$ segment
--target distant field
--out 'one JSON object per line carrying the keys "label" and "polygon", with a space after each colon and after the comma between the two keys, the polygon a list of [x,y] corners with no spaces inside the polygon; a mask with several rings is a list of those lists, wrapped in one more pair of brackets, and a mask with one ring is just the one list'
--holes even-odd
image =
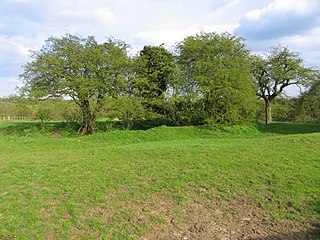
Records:
{"label": "distant field", "polygon": [[187,127],[170,127],[162,126],[143,131],[118,131],[102,132],[88,136],[80,136],[64,129],[57,123],[50,124],[44,129],[39,129],[39,125],[34,123],[0,122],[0,239],[266,239],[319,239],[320,197],[320,123],[291,124],[275,123],[266,128],[261,125],[219,127],[215,126]]}

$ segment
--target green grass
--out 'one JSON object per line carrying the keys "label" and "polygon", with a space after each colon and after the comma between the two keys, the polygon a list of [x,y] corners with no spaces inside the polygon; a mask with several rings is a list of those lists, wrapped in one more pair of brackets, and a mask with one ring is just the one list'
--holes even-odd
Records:
{"label": "green grass", "polygon": [[207,209],[213,208],[213,202],[235,209],[235,202],[249,202],[255,215],[262,219],[264,224],[289,220],[307,227],[317,222],[320,215],[320,123],[295,124],[275,123],[266,128],[262,125],[252,126],[228,126],[170,127],[162,126],[143,131],[120,131],[102,132],[88,136],[80,136],[65,129],[60,126],[62,138],[57,139],[52,137],[53,125],[41,130],[33,123],[0,123],[0,239],[139,239],[144,236],[155,226],[166,226],[168,217],[167,208],[171,208],[169,215],[186,222],[181,209],[191,207],[190,203],[201,204]]}

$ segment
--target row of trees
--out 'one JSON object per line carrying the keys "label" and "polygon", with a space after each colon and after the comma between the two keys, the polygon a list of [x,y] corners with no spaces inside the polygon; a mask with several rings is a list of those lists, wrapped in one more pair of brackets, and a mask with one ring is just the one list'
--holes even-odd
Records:
{"label": "row of trees", "polygon": [[[16,96],[11,96],[0,99],[0,120],[27,120],[54,121],[65,121],[70,122],[72,127],[76,127],[80,126],[82,119],[81,113],[79,107],[71,100],[66,100],[61,98],[57,99],[46,99],[41,101],[23,98]],[[290,98],[283,96],[274,100],[272,107],[272,116],[275,121],[301,121],[320,120],[320,88],[317,89],[318,93],[316,95],[313,86],[312,90],[305,92],[298,97]],[[159,116],[145,109],[141,102],[136,99],[133,101],[124,96],[113,99],[108,99],[108,101],[104,101],[102,108],[97,115],[99,120],[118,119],[123,120],[117,125],[121,125],[125,129],[130,129],[133,120],[152,119]],[[265,120],[265,109],[263,100],[256,99],[254,105],[255,114],[253,118],[259,121]],[[162,124],[166,122],[168,124],[175,124],[173,121],[167,122],[166,118],[158,119],[157,123]]]}
{"label": "row of trees", "polygon": [[[213,123],[236,123],[248,121],[255,115],[256,97],[263,99],[265,103],[266,121],[267,125],[271,120],[271,108],[273,100],[281,95],[286,87],[293,84],[307,84],[317,86],[319,79],[318,71],[304,67],[300,55],[280,46],[272,49],[265,57],[252,55],[245,47],[244,39],[230,34],[202,33],[195,36],[189,36],[176,45],[174,52],[168,51],[163,45],[157,46],[146,46],[135,56],[129,56],[128,51],[129,47],[125,42],[109,38],[106,42],[100,44],[92,37],[85,38],[68,34],[60,38],[52,37],[47,40],[41,50],[32,52],[30,62],[25,65],[24,71],[20,76],[24,83],[24,87],[20,91],[34,99],[57,98],[71,99],[78,107],[81,113],[82,123],[79,132],[86,134],[96,132],[96,120],[100,111],[113,111],[121,106],[122,111],[128,116],[134,112],[146,112],[164,116],[175,125],[183,125]],[[312,86],[309,91],[314,91]]]}
{"label": "row of trees", "polygon": [[71,101],[66,100],[62,99],[48,99],[40,101],[17,96],[11,96],[0,99],[0,119],[22,119],[35,120],[37,119],[42,121],[53,120],[58,121],[71,120],[71,121],[75,120],[72,116],[68,116],[68,113],[75,112],[76,108],[75,104]]}

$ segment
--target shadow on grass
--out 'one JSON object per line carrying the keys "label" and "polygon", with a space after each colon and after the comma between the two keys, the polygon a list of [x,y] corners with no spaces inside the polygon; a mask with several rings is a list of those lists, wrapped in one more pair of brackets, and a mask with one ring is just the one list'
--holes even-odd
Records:
{"label": "shadow on grass", "polygon": [[60,132],[68,133],[72,135],[77,134],[75,127],[65,122],[47,122],[43,124],[40,122],[8,122],[4,123],[0,123],[4,125],[0,127],[0,134],[7,135],[20,136],[24,136],[36,134],[48,134],[62,131]]}
{"label": "shadow on grass", "polygon": [[[0,134],[6,135],[25,136],[35,134],[52,134],[58,132],[63,134],[63,136],[73,137],[80,135],[77,131],[81,125],[77,123],[63,122],[47,122],[43,125],[39,122],[0,122]],[[261,123],[255,124],[255,128],[260,132],[264,133],[285,134],[283,135],[294,134],[303,134],[320,132],[320,121],[316,122],[292,123],[275,122],[267,126]],[[121,121],[98,121],[97,124],[98,132],[105,132],[115,130],[146,130],[164,125],[167,125],[166,119],[160,119],[142,120],[132,120],[127,122]],[[238,133],[246,133],[244,132],[249,129],[244,126],[235,126],[227,128],[222,125],[203,125],[205,126],[197,126],[202,129],[206,129],[209,131],[225,131],[229,133],[235,131]]]}
{"label": "shadow on grass", "polygon": [[[25,136],[35,134],[52,134],[57,132],[61,133],[65,136],[73,137],[79,135],[78,130],[81,124],[69,122],[45,122],[43,125],[39,122],[0,122],[0,134],[7,135],[21,136]],[[132,120],[128,122],[120,121],[98,121],[97,126],[98,132],[103,132],[115,130],[125,130],[129,126],[131,130],[146,130],[167,124],[164,119],[153,119],[151,120]]]}
{"label": "shadow on grass", "polygon": [[289,134],[304,134],[320,132],[320,122],[318,121],[316,122],[310,122],[296,123],[276,122],[272,123],[267,126],[261,123],[257,124],[257,128],[260,132],[267,133],[272,133],[288,135]]}
{"label": "shadow on grass", "polygon": [[139,120],[119,121],[113,121],[109,120],[105,121],[98,121],[97,124],[98,132],[102,132],[110,130],[146,130],[164,125],[167,125],[167,121],[163,118],[154,118],[156,119],[144,120]]}
{"label": "shadow on grass", "polygon": [[319,240],[320,238],[320,226],[319,224],[315,226],[314,227],[314,228],[304,231],[296,231],[289,233],[272,235],[264,237],[250,238],[248,239],[253,240]]}

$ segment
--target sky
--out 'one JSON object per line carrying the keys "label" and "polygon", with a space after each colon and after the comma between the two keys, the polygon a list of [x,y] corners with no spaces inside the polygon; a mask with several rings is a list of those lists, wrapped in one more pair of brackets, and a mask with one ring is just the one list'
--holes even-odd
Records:
{"label": "sky", "polygon": [[[16,94],[16,87],[23,85],[17,76],[23,72],[23,67],[30,59],[30,50],[39,50],[49,37],[61,37],[67,33],[80,35],[84,37],[93,36],[101,43],[109,37],[122,40],[131,45],[133,53],[146,45],[159,45],[164,43],[167,48],[173,48],[176,43],[183,40],[186,36],[195,35],[201,31],[221,33],[228,32],[245,38],[247,48],[258,55],[267,52],[270,47],[279,45],[288,46],[290,50],[300,52],[306,66],[320,67],[320,0],[0,0],[0,97]],[[297,94],[293,88],[288,94]]]}

